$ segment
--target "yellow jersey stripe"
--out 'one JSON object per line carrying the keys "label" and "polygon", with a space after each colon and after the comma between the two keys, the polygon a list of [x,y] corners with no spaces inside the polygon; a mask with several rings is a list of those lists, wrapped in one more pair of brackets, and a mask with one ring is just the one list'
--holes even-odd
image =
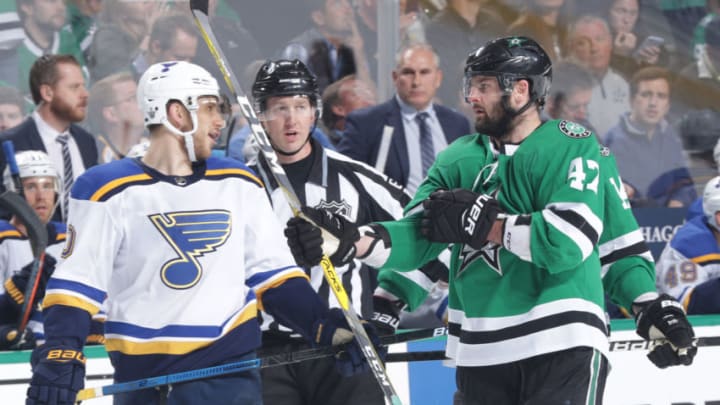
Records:
{"label": "yellow jersey stripe", "polygon": [[43,308],[47,308],[54,305],[63,305],[78,308],[84,310],[92,315],[94,315],[99,312],[99,307],[87,301],[77,297],[69,295],[56,293],[52,293],[45,296],[43,300]]}
{"label": "yellow jersey stripe", "polygon": [[1,238],[10,237],[22,237],[23,235],[17,230],[8,230],[0,232],[0,240]]}
{"label": "yellow jersey stripe", "polygon": [[274,288],[280,285],[289,279],[298,277],[305,278],[309,282],[310,280],[307,274],[303,271],[299,269],[294,270],[286,273],[274,280],[262,286],[262,287],[255,291],[255,293],[258,303],[258,308],[264,311],[264,308],[262,304],[262,294],[269,289]]}
{"label": "yellow jersey stripe", "polygon": [[117,179],[109,182],[104,185],[99,189],[91,196],[90,201],[99,201],[106,194],[110,192],[114,189],[133,182],[144,181],[153,179],[147,174],[144,173],[135,175],[123,177]]}
{"label": "yellow jersey stripe", "polygon": [[712,253],[710,254],[704,255],[693,258],[690,260],[694,263],[699,263],[716,260],[720,260],[720,254],[716,253]]}
{"label": "yellow jersey stripe", "polygon": [[248,178],[257,184],[261,187],[264,187],[264,185],[260,179],[256,176],[250,172],[244,169],[236,168],[226,168],[222,169],[210,169],[206,170],[206,176],[218,176],[231,175],[233,174]]}

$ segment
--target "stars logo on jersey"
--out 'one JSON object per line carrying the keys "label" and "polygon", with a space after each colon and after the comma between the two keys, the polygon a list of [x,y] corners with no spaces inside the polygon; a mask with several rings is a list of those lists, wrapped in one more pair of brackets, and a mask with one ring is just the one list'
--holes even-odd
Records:
{"label": "stars logo on jersey", "polygon": [[492,195],[498,192],[500,178],[496,175],[498,167],[498,161],[493,162],[493,163],[483,166],[476,177],[473,185],[472,190]]}
{"label": "stars logo on jersey", "polygon": [[350,220],[352,217],[352,207],[348,203],[343,200],[338,202],[339,201],[326,201],[323,199],[321,199],[317,206],[313,207],[317,209],[322,209],[342,216]]}
{"label": "stars logo on jersey", "polygon": [[561,132],[568,136],[572,138],[585,138],[591,136],[591,131],[587,129],[581,125],[567,120],[562,120],[558,125]]}
{"label": "stars logo on jersey", "polygon": [[500,245],[489,242],[481,250],[476,250],[468,245],[464,245],[461,253],[459,257],[461,263],[457,272],[456,278],[460,276],[468,267],[472,263],[477,259],[481,259],[485,261],[489,267],[502,277],[503,273],[499,257],[499,253]]}
{"label": "stars logo on jersey", "polygon": [[521,46],[524,41],[525,40],[517,37],[513,37],[508,40],[508,46],[510,47]]}
{"label": "stars logo on jersey", "polygon": [[152,223],[179,256],[164,263],[161,270],[161,279],[166,286],[175,289],[184,289],[191,288],[200,280],[203,270],[202,266],[197,259],[208,253],[212,253],[225,243],[231,232],[232,219],[229,211],[223,210],[210,210],[204,211],[178,212],[148,215]]}

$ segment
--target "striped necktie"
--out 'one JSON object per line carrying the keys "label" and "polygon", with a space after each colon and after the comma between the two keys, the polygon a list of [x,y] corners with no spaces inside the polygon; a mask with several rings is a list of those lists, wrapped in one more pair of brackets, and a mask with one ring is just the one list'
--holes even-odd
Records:
{"label": "striped necktie", "polygon": [[66,223],[68,219],[70,191],[74,182],[73,170],[71,157],[68,143],[70,135],[66,133],[64,133],[57,136],[56,141],[61,145],[61,149],[63,160],[63,165],[64,171],[63,176],[62,203],[62,208],[63,218]]}
{"label": "striped necktie", "polygon": [[426,112],[419,112],[415,118],[419,127],[421,152],[422,172],[423,177],[425,177],[428,170],[435,160],[435,153],[431,133],[427,121],[430,115]]}

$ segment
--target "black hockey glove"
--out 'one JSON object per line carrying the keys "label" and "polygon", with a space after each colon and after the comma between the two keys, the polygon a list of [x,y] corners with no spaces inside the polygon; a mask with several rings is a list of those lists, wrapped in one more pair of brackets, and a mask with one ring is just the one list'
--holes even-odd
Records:
{"label": "black hockey glove", "polygon": [[381,336],[391,335],[395,334],[399,324],[399,315],[400,311],[404,305],[400,300],[392,301],[384,297],[378,296],[377,295],[373,297],[373,313],[372,318],[370,321],[375,327]]}
{"label": "black hockey glove", "polygon": [[47,343],[34,349],[31,359],[33,375],[27,393],[26,405],[46,404],[69,405],[74,404],[78,392],[83,388],[85,372],[85,358],[82,352],[69,345],[59,344],[49,345]]}
{"label": "black hockey glove", "polygon": [[[336,370],[342,375],[347,377],[370,370],[368,362],[365,357],[347,322],[343,313],[339,308],[331,308],[324,318],[316,322],[313,328],[313,336],[315,336],[315,344],[321,346],[331,346],[346,345],[335,357],[335,362]],[[387,348],[381,345],[375,329],[373,325],[369,323],[363,323],[363,326],[380,358],[383,362],[387,354]]]}
{"label": "black hockey glove", "polygon": [[18,333],[17,325],[11,324],[13,325],[0,325],[0,350],[27,350],[35,348],[36,344],[35,334],[30,329],[26,328],[22,333]]}
{"label": "black hockey glove", "polygon": [[[25,297],[24,294],[30,278],[33,265],[32,262],[22,268],[20,271],[5,282],[5,288],[17,306],[18,311]],[[54,271],[57,261],[53,256],[46,254],[43,263],[41,275],[38,281],[37,290],[33,305],[41,301],[44,296],[47,283]]]}
{"label": "black hockey glove", "polygon": [[475,193],[464,189],[434,191],[423,203],[424,212],[421,224],[421,233],[429,240],[434,242],[455,243],[464,243],[478,250],[482,248],[485,243],[494,223],[501,211],[498,201],[489,195]]}
{"label": "black hockey glove", "polygon": [[697,352],[697,347],[694,338],[695,334],[680,303],[667,294],[662,294],[656,299],[639,303],[633,303],[633,308],[636,314],[637,333],[646,340],[659,340],[658,344],[653,346],[647,356],[657,367],[662,368],[677,365],[691,365]]}
{"label": "black hockey glove", "polygon": [[296,262],[299,266],[308,268],[319,264],[323,254],[322,247],[322,238],[320,229],[304,219],[300,217],[293,217],[288,220],[284,233],[287,239],[287,243]]}
{"label": "black hockey glove", "polygon": [[[323,253],[327,253],[334,266],[341,266],[346,264],[354,259],[356,250],[355,243],[360,237],[357,226],[343,217],[325,210],[321,210],[303,206],[302,213],[307,220],[300,217],[292,218],[288,221],[285,231],[289,246],[298,264],[307,267],[319,264]],[[316,230],[319,228],[324,232],[320,236]]]}

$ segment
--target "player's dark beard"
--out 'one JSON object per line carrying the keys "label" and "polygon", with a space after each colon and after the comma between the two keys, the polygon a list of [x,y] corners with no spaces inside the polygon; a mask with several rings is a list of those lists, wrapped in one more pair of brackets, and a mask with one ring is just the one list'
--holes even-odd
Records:
{"label": "player's dark beard", "polygon": [[487,135],[494,138],[501,138],[509,132],[511,123],[514,116],[506,110],[502,104],[498,103],[498,108],[501,112],[500,116],[496,118],[491,118],[487,113],[484,121],[476,120],[475,124],[475,128],[478,133]]}

